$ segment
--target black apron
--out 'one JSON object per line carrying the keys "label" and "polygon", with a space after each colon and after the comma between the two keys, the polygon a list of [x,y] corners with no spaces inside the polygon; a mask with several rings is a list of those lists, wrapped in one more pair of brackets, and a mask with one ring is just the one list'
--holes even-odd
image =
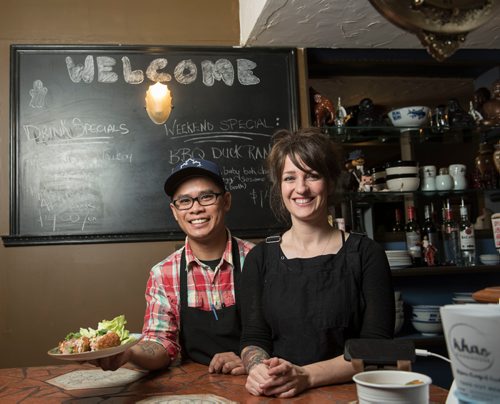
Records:
{"label": "black apron", "polygon": [[[273,351],[272,356],[280,357],[298,365],[304,365],[336,357],[342,353],[351,317],[353,300],[351,285],[352,281],[348,256],[350,252],[357,251],[360,239],[352,236],[345,246],[348,250],[314,258],[301,262],[308,266],[301,266],[300,259],[294,260],[288,265],[275,236],[271,242],[266,244],[266,258],[267,266],[263,295],[264,314],[272,329]],[[342,238],[344,243],[344,232]]]}
{"label": "black apron", "polygon": [[241,334],[241,325],[239,313],[237,309],[238,300],[236,295],[241,269],[239,251],[237,241],[232,237],[233,278],[234,277],[235,304],[229,307],[225,307],[215,310],[206,311],[188,306],[187,297],[187,276],[185,250],[182,254],[180,270],[180,339],[183,359],[187,357],[199,363],[208,365],[215,353],[227,352],[231,351],[238,354]]}

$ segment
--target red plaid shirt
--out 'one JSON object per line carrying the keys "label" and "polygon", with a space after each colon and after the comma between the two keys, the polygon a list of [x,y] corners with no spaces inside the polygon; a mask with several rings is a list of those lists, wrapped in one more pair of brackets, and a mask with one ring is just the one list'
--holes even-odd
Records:
{"label": "red plaid shirt", "polygon": [[[218,309],[223,304],[227,307],[235,304],[234,280],[233,275],[233,259],[231,251],[231,236],[228,229],[228,241],[221,260],[215,271],[202,264],[193,254],[186,237],[184,248],[179,249],[151,269],[145,295],[147,305],[144,320],[143,331],[144,339],[157,342],[164,346],[173,361],[180,352],[179,334],[180,316],[180,268],[182,253],[186,251],[187,275],[187,289],[188,307],[194,307],[207,311],[211,310],[211,303]],[[240,268],[243,268],[244,258],[254,245],[250,242],[235,238],[238,244],[240,264]]]}

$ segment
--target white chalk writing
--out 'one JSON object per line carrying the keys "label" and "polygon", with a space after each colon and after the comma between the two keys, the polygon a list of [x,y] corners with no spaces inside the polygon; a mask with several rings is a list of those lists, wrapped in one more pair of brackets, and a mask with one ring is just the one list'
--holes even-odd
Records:
{"label": "white chalk writing", "polygon": [[[255,75],[253,70],[257,67],[256,63],[248,59],[236,59],[236,74],[233,63],[228,59],[223,58],[216,60],[201,60],[201,67],[202,75],[201,82],[208,87],[213,87],[217,80],[228,86],[233,86],[236,75],[239,83],[244,86],[250,86],[259,84],[261,80]],[[116,59],[109,56],[97,56],[95,64],[93,55],[86,55],[83,65],[76,63],[70,55],[65,58],[66,66],[70,80],[75,83],[93,83],[95,76],[95,65],[97,65],[97,83],[116,83],[119,79],[119,75],[114,70],[116,63]],[[195,63],[190,59],[185,59],[177,63],[173,69],[175,80],[181,84],[190,84],[196,81],[198,77],[198,69]],[[160,70],[166,68],[168,64],[167,58],[155,58],[146,68],[146,77],[152,81],[170,82],[172,77],[169,73]],[[131,60],[124,55],[121,59],[122,65],[122,74],[125,82],[131,84],[141,84],[144,79],[144,72],[140,69],[133,70]]]}
{"label": "white chalk writing", "polygon": [[116,123],[108,124],[96,123],[84,121],[79,118],[74,118],[70,120],[62,119],[56,122],[49,124],[27,124],[23,125],[23,130],[28,141],[45,144],[52,143],[58,143],[71,141],[96,142],[108,142],[112,135],[127,135],[130,131],[125,123]]}

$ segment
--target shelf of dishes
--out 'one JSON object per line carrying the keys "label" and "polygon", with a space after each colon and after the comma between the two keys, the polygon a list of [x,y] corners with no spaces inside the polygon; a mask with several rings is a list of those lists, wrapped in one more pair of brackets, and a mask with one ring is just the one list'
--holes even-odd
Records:
{"label": "shelf of dishes", "polygon": [[393,191],[386,189],[380,191],[358,192],[360,191],[351,192],[347,192],[343,194],[344,199],[359,202],[363,202],[367,204],[379,202],[398,201],[407,196],[431,199],[437,199],[445,197],[458,197],[470,195],[483,194],[489,195],[495,199],[497,196],[500,197],[500,189],[496,188],[492,189],[485,189],[467,188],[469,189],[457,190],[435,191],[425,191],[421,190],[409,191]]}
{"label": "shelf of dishes", "polygon": [[342,127],[330,126],[322,127],[323,132],[329,135],[334,141],[348,145],[352,143],[359,147],[362,143],[373,144],[384,144],[400,141],[402,133],[408,134],[411,141],[418,142],[430,142],[451,143],[469,141],[477,139],[483,142],[497,141],[500,137],[500,127],[453,128],[446,131],[438,131],[434,128],[430,126],[424,127],[414,127],[410,126],[406,127],[376,126],[346,126]]}
{"label": "shelf of dishes", "polygon": [[[409,338],[413,340],[427,338],[437,339],[438,341],[442,340],[443,328],[440,312],[442,305],[430,304],[415,304],[411,305],[404,301],[402,292],[397,290],[394,292],[395,306],[395,320],[394,335],[403,338]],[[453,292],[451,300],[448,304],[475,304],[479,303],[473,298],[473,292]]]}

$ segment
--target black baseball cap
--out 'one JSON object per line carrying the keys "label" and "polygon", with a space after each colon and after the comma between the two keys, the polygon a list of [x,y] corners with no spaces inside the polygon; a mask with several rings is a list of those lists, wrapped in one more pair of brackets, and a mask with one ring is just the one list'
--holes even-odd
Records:
{"label": "black baseball cap", "polygon": [[211,161],[201,159],[191,158],[176,165],[167,179],[164,186],[165,193],[170,197],[172,197],[176,190],[183,182],[189,178],[202,176],[210,178],[224,190],[225,190],[224,182],[218,165]]}

